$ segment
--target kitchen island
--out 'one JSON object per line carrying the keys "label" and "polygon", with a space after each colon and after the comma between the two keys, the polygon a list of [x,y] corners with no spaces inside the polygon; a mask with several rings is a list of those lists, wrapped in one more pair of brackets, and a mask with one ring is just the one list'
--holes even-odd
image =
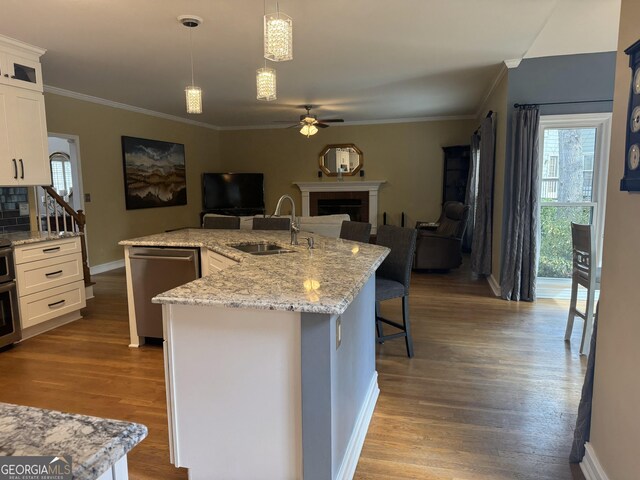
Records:
{"label": "kitchen island", "polygon": [[[72,477],[77,480],[128,480],[127,454],[148,435],[146,426],[135,423],[61,412],[11,404],[0,403],[0,456],[23,457],[56,456],[52,464],[60,459],[61,466],[71,466]],[[58,478],[55,474],[47,478]],[[45,478],[39,474],[36,478]]]}
{"label": "kitchen island", "polygon": [[[379,391],[375,366],[375,271],[388,253],[388,248],[313,235],[316,248],[289,245],[289,232],[222,230],[184,230],[123,241],[127,255],[130,247],[199,247],[204,277],[159,295],[153,301],[163,305],[165,363],[171,460],[174,465],[189,468],[190,479],[341,479],[353,476]],[[270,244],[286,253],[253,255],[240,249],[252,244]],[[132,324],[132,345],[137,338]]]}

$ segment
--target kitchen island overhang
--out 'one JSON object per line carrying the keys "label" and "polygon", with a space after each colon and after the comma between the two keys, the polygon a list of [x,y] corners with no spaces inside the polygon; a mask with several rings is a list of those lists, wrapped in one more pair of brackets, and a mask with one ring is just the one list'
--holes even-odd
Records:
{"label": "kitchen island overhang", "polygon": [[[317,250],[287,246],[287,232],[192,231],[164,234],[127,241],[125,245],[196,246],[239,260],[238,264],[157,296],[154,300],[163,304],[164,342],[171,459],[174,465],[189,468],[190,479],[228,478],[321,479],[352,478],[379,392],[375,367],[375,270],[389,253],[387,248],[316,236]],[[259,257],[229,251],[229,245],[252,241],[275,242],[292,249],[294,253]]]}

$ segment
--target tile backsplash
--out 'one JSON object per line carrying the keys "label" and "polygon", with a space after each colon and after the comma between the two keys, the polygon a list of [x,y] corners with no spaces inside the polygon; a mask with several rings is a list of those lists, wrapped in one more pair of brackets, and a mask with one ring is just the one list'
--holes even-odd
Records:
{"label": "tile backsplash", "polygon": [[30,230],[30,219],[29,215],[20,216],[20,203],[28,203],[28,189],[25,187],[0,187],[0,233],[4,233],[16,231],[26,231]]}

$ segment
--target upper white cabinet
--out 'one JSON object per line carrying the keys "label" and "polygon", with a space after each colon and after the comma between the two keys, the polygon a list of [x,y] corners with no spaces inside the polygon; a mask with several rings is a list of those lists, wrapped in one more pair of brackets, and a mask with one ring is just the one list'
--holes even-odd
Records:
{"label": "upper white cabinet", "polygon": [[40,63],[38,59],[32,59],[26,58],[10,53],[0,53],[0,83],[13,86],[35,90],[41,92],[43,91],[43,86]]}
{"label": "upper white cabinet", "polygon": [[0,35],[0,186],[51,185],[51,176],[48,155],[47,132],[41,68],[39,60],[44,50]]}

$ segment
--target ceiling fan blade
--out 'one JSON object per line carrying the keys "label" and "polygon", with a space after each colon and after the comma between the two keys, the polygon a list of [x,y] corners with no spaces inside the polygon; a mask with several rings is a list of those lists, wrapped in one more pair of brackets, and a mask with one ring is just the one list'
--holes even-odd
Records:
{"label": "ceiling fan blade", "polygon": [[287,129],[294,128],[299,128],[302,126],[299,123],[298,124],[294,124],[287,127],[286,127]]}
{"label": "ceiling fan blade", "polygon": [[271,122],[274,123],[283,123],[290,124],[293,122],[290,120],[275,120]]}
{"label": "ceiling fan blade", "polygon": [[340,123],[344,122],[344,119],[322,119],[318,121],[320,121],[326,123]]}
{"label": "ceiling fan blade", "polygon": [[323,128],[327,128],[330,126],[328,125],[323,123],[319,121],[314,124],[316,127]]}

